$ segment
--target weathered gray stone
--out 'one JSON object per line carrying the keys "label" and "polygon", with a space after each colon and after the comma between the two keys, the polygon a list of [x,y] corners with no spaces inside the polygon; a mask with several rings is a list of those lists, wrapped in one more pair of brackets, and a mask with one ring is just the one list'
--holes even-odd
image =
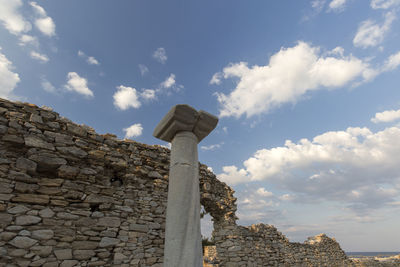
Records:
{"label": "weathered gray stone", "polygon": [[52,246],[34,246],[30,248],[31,251],[37,255],[41,257],[45,257],[49,256],[52,252],[53,248]]}
{"label": "weathered gray stone", "polygon": [[72,250],[70,249],[58,249],[54,250],[54,253],[58,260],[67,260],[72,259]]}
{"label": "weathered gray stone", "polygon": [[72,244],[72,248],[75,249],[79,250],[84,249],[95,249],[97,248],[99,243],[94,241],[74,241]]}
{"label": "weathered gray stone", "polygon": [[54,154],[46,153],[42,153],[40,154],[35,154],[29,157],[29,159],[35,161],[38,165],[38,169],[40,170],[47,171],[56,170],[59,166],[67,164],[67,162],[64,158],[55,157]]}
{"label": "weathered gray stone", "polygon": [[1,232],[0,235],[0,240],[4,241],[8,241],[14,238],[17,234],[13,232]]}
{"label": "weathered gray stone", "polygon": [[128,257],[121,253],[118,252],[114,254],[114,256],[113,263],[115,264],[119,264],[123,263],[127,258],[128,260]]}
{"label": "weathered gray stone", "polygon": [[121,222],[120,218],[116,217],[102,217],[101,219],[100,217],[97,225],[101,226],[112,227],[119,227],[121,223]]}
{"label": "weathered gray stone", "polygon": [[58,212],[56,216],[61,219],[68,220],[76,220],[80,218],[78,217],[80,216],[76,215],[66,212]]}
{"label": "weathered gray stone", "polygon": [[15,247],[19,248],[26,249],[31,247],[39,241],[32,239],[28,237],[22,236],[16,236],[15,238],[8,242],[10,244]]}
{"label": "weathered gray stone", "polygon": [[66,165],[63,165],[59,167],[58,172],[58,176],[61,177],[72,179],[76,177],[80,171],[79,168]]}
{"label": "weathered gray stone", "polygon": [[6,134],[4,136],[3,134],[2,141],[4,141],[9,142],[17,144],[24,144],[24,139],[21,137],[16,135]]}
{"label": "weathered gray stone", "polygon": [[60,265],[59,267],[72,267],[78,264],[79,262],[76,260],[64,260]]}
{"label": "weathered gray stone", "polygon": [[28,252],[27,250],[23,249],[11,249],[13,250],[9,250],[9,255],[13,257],[21,257],[27,254]]}
{"label": "weathered gray stone", "polygon": [[129,226],[129,230],[139,232],[147,233],[149,229],[150,228],[146,225],[134,224],[130,224]]}
{"label": "weathered gray stone", "polygon": [[121,242],[120,241],[120,240],[116,238],[104,237],[103,237],[100,242],[99,247],[111,247],[116,245]]}
{"label": "weathered gray stone", "polygon": [[49,196],[45,195],[27,194],[18,194],[17,196],[12,198],[11,200],[14,202],[21,202],[35,204],[45,204],[49,203]]}
{"label": "weathered gray stone", "polygon": [[39,266],[43,266],[46,261],[46,259],[37,259],[39,260],[35,260],[30,263],[29,266],[35,267]]}
{"label": "weathered gray stone", "polygon": [[23,216],[18,216],[16,219],[16,225],[31,225],[39,223],[42,219],[40,217],[28,215],[21,215]]}
{"label": "weathered gray stone", "polygon": [[52,261],[54,262],[48,262],[44,263],[42,267],[59,267],[59,265],[57,261]]}
{"label": "weathered gray stone", "polygon": [[3,228],[11,223],[13,219],[13,216],[9,214],[4,213],[0,213],[0,226]]}
{"label": "weathered gray stone", "polygon": [[29,173],[31,173],[31,174],[36,172],[37,164],[34,162],[30,160],[23,157],[19,157],[16,162],[16,166],[18,169],[25,170]]}
{"label": "weathered gray stone", "polygon": [[74,258],[78,260],[87,260],[95,256],[96,253],[92,250],[74,250],[73,253]]}
{"label": "weathered gray stone", "polygon": [[29,236],[30,237],[31,236],[31,232],[27,230],[22,230],[17,234],[20,236]]}
{"label": "weathered gray stone", "polygon": [[57,147],[57,150],[63,154],[71,155],[75,157],[81,158],[85,158],[88,154],[83,150],[77,147]]}
{"label": "weathered gray stone", "polygon": [[49,208],[46,208],[44,209],[39,212],[39,215],[43,218],[49,218],[53,217],[55,213]]}
{"label": "weathered gray stone", "polygon": [[152,171],[148,173],[148,176],[152,178],[161,179],[163,178],[163,176],[159,174],[159,173],[155,171]]}
{"label": "weathered gray stone", "polygon": [[25,145],[29,147],[33,147],[45,149],[54,151],[55,149],[54,145],[45,141],[42,139],[38,137],[34,136],[27,136],[23,139],[25,140]]}
{"label": "weathered gray stone", "polygon": [[29,121],[32,122],[37,123],[41,123],[42,125],[43,121],[42,117],[36,114],[31,114]]}
{"label": "weathered gray stone", "polygon": [[48,229],[44,229],[42,230],[38,230],[32,231],[32,238],[42,240],[48,240],[53,238],[54,234],[54,232],[52,230]]}
{"label": "weathered gray stone", "polygon": [[67,124],[67,130],[74,134],[77,134],[75,135],[86,137],[87,133],[87,132],[83,127],[73,124]]}
{"label": "weathered gray stone", "polygon": [[197,144],[215,128],[218,122],[218,118],[206,112],[202,111],[198,112],[193,108],[187,105],[175,105],[164,117],[156,127],[153,134],[155,137],[171,143],[171,156],[168,195],[165,236],[164,267],[191,266],[202,266],[202,256],[200,223],[200,200],[198,159]]}

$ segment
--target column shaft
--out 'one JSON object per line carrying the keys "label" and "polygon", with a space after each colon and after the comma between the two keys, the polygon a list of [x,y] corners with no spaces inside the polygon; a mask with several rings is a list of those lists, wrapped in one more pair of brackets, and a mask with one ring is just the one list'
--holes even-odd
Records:
{"label": "column shaft", "polygon": [[198,153],[197,149],[198,139],[193,132],[185,131],[176,134],[171,143],[171,156],[169,182],[167,212],[165,238],[164,263],[164,267],[198,267],[202,266],[202,251],[201,240],[200,217],[200,202],[199,181],[198,158]]}

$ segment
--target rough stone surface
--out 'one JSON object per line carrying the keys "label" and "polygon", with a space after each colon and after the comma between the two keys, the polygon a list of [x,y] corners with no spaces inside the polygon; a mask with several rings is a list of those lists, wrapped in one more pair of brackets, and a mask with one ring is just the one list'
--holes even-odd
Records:
{"label": "rough stone surface", "polygon": [[[119,140],[112,134],[99,135],[90,127],[78,125],[50,110],[26,103],[14,103],[0,98],[0,266],[43,266],[47,267],[98,266],[129,266],[136,267],[143,266],[162,267],[164,260],[164,245],[167,195],[169,175],[170,150],[160,146],[152,146],[129,140]],[[323,235],[311,238],[303,244],[290,242],[272,226],[262,224],[245,227],[236,224],[236,199],[231,188],[219,181],[206,165],[199,165],[200,200],[206,212],[210,214],[214,222],[213,236],[216,242],[216,261],[219,266],[354,266],[334,240]],[[207,130],[199,126],[196,136]]]}
{"label": "rough stone surface", "polygon": [[26,249],[31,247],[39,241],[32,239],[28,237],[25,237],[17,236],[8,243],[12,245],[12,246],[23,249]]}

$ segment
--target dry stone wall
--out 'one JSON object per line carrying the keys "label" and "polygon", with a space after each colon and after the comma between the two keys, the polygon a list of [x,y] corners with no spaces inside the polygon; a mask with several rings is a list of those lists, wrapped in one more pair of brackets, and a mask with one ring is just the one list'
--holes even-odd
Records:
{"label": "dry stone wall", "polygon": [[[85,266],[162,266],[169,165],[169,149],[159,146],[146,145],[130,140],[119,140],[112,134],[99,135],[90,127],[76,124],[47,108],[41,108],[29,103],[11,102],[0,98],[0,266],[37,266],[52,267]],[[200,181],[201,203],[213,219],[215,229],[213,235],[216,242],[217,259],[220,266],[352,266],[350,262],[335,241],[323,235],[309,240],[304,244],[291,243],[272,226],[260,224],[246,227],[236,225],[236,200],[233,189],[218,180],[204,165],[200,165]]]}

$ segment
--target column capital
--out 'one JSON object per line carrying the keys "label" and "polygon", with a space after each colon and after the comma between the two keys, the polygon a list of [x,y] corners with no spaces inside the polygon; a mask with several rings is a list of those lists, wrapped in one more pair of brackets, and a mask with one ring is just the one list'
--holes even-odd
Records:
{"label": "column capital", "polygon": [[153,136],[164,141],[171,142],[172,140],[178,132],[185,131],[193,132],[197,137],[199,142],[207,136],[216,126],[218,122],[218,118],[217,117],[202,110],[198,111],[192,107],[188,105],[184,104],[180,104],[171,108],[171,109],[158,124],[153,132]]}

